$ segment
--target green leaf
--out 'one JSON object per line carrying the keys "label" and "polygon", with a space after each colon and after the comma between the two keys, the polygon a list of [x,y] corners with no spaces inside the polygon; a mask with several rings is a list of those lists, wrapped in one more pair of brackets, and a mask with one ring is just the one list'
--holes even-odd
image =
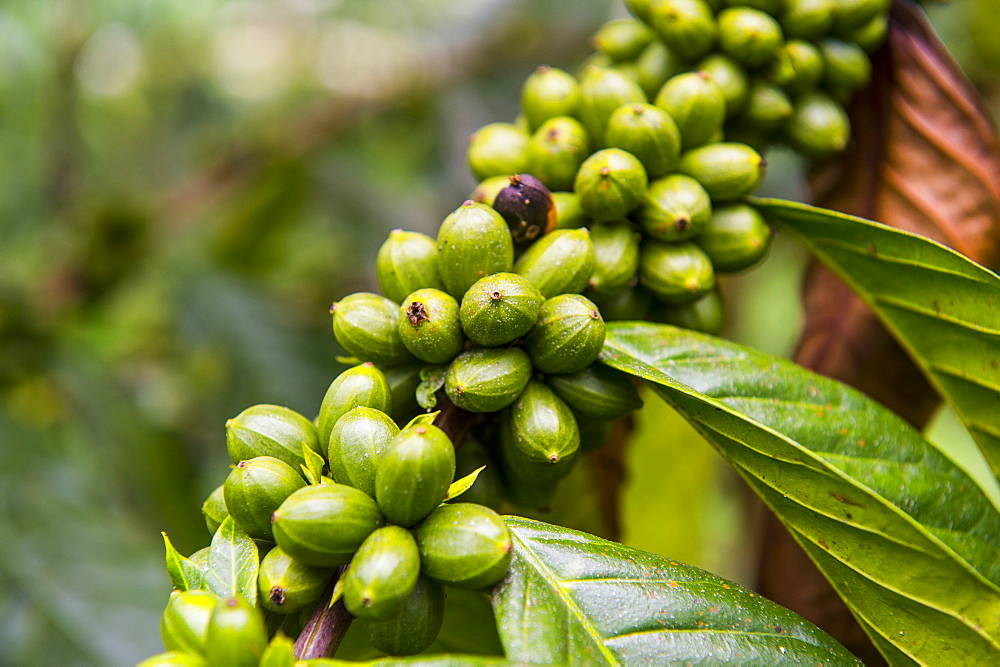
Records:
{"label": "green leaf", "polygon": [[259,663],[259,667],[294,667],[296,660],[294,653],[294,644],[292,640],[280,632],[273,637],[264,652]]}
{"label": "green leaf", "polygon": [[443,501],[441,502],[446,502],[455,498],[466,492],[474,484],[480,473],[487,467],[484,465],[458,480],[454,481],[450,486]]}
{"label": "green leaf", "polygon": [[404,428],[409,428],[424,425],[431,425],[441,411],[436,411],[434,412],[426,413],[415,416],[410,421]]}
{"label": "green leaf", "polygon": [[175,549],[166,532],[161,532],[164,542],[166,557],[166,568],[174,588],[181,591],[198,590],[204,587],[204,576],[202,570],[199,566],[182,555]]}
{"label": "green leaf", "polygon": [[509,660],[549,664],[648,664],[720,662],[775,664],[799,662],[845,664],[859,664],[850,653],[825,633],[797,615],[744,588],[702,570],[577,531],[523,518],[507,516],[505,520],[512,532],[514,548],[510,574],[494,589],[493,602],[501,640]]}
{"label": "green leaf", "polygon": [[257,579],[259,564],[257,547],[253,540],[235,524],[231,516],[227,516],[218,529],[211,542],[208,561],[209,565],[205,577],[208,590],[222,598],[242,597],[256,606],[257,594]]}
{"label": "green leaf", "polygon": [[436,392],[442,388],[446,381],[448,365],[432,365],[421,368],[420,375],[421,381],[417,387],[415,395],[418,405],[425,410],[431,410],[437,406]]}
{"label": "green leaf", "polygon": [[841,213],[797,203],[773,199],[757,199],[753,202],[773,225],[802,243],[854,290],[872,308],[895,338],[904,346],[942,396],[954,407],[988,460],[995,475],[1000,476],[1000,304],[1000,277],[951,249],[923,237]]}
{"label": "green leaf", "polygon": [[310,447],[304,443],[302,445],[302,451],[305,463],[301,465],[305,479],[311,484],[317,484],[321,483],[323,469],[325,464],[324,459]]}
{"label": "green leaf", "polygon": [[996,559],[1000,515],[971,478],[898,416],[845,385],[809,372],[789,362],[709,336],[669,326],[622,322],[609,325],[602,362],[653,383],[653,388],[699,430],[737,470],[785,524],[880,644],[890,644],[917,662],[992,661],[1000,648],[1000,560]]}

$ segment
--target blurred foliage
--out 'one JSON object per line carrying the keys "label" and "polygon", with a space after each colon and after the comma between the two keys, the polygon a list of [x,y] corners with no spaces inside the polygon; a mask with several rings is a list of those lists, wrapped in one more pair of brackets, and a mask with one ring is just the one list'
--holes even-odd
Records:
{"label": "blurred foliage", "polygon": [[[516,116],[521,80],[540,63],[572,68],[589,50],[587,35],[622,8],[605,0],[514,2],[510,0],[205,0],[193,4],[159,0],[52,0],[0,3],[0,455],[0,664],[128,664],[159,651],[158,620],[169,586],[162,564],[161,529],[187,554],[208,543],[198,505],[227,474],[223,422],[254,403],[281,403],[311,416],[339,367],[327,312],[328,303],[347,292],[373,288],[373,257],[388,231],[400,227],[430,233],[473,189],[464,164],[465,138],[481,124]],[[632,543],[747,581],[746,521],[737,506],[742,490],[707,447],[688,447],[695,435],[658,405],[644,413],[630,463],[634,478],[624,500],[625,537]],[[779,242],[769,264],[727,283],[734,336],[769,351],[788,354],[794,343],[801,252]],[[1000,103],[997,0],[964,0],[932,12],[963,64],[997,109]],[[775,154],[767,194],[802,196],[797,164]],[[678,467],[657,474],[664,441]]]}

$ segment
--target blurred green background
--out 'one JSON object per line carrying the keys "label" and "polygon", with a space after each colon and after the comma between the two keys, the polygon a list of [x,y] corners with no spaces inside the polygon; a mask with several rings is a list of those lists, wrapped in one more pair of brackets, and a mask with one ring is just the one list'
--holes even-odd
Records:
{"label": "blurred green background", "polygon": [[[605,20],[625,14],[618,3],[605,0],[204,0],[8,0],[0,3],[0,664],[124,665],[161,650],[157,621],[170,587],[162,566],[161,529],[186,553],[208,544],[199,503],[228,473],[223,423],[255,403],[282,403],[312,416],[339,366],[327,310],[331,301],[349,292],[375,288],[372,263],[386,232],[398,227],[431,233],[475,186],[464,165],[465,138],[480,125],[516,116],[521,81],[540,63],[572,68],[589,53],[588,36]],[[651,397],[629,460],[633,480],[624,498],[624,540],[750,583],[753,549],[740,486],[706,445]],[[784,356],[794,347],[802,254],[779,239],[769,263],[726,285],[733,312],[731,336]],[[1000,0],[963,0],[933,9],[934,20],[995,110],[1000,106]],[[799,165],[787,155],[773,155],[767,193],[800,198]],[[945,418],[941,437],[961,432]]]}

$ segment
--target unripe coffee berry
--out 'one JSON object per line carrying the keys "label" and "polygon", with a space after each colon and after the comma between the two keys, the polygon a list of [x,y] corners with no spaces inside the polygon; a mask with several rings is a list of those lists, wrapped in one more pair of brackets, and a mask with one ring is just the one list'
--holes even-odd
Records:
{"label": "unripe coffee berry", "polygon": [[581,102],[579,116],[594,143],[599,146],[604,144],[604,135],[608,120],[615,109],[626,103],[647,102],[645,94],[636,81],[626,74],[616,70],[602,67],[592,66],[587,68],[581,79]]}
{"label": "unripe coffee berry", "polygon": [[208,623],[218,599],[208,591],[198,590],[173,591],[161,618],[160,628],[163,645],[169,650],[204,655]]}
{"label": "unripe coffee berry", "polygon": [[204,502],[202,506],[202,513],[205,519],[209,533],[214,535],[221,524],[229,514],[225,504],[224,493],[224,484],[215,488]]}
{"label": "unripe coffee berry", "polygon": [[318,421],[319,441],[324,451],[328,448],[332,429],[337,421],[350,410],[360,406],[368,407],[390,414],[392,407],[392,399],[389,384],[385,376],[374,364],[364,363],[343,372],[330,385],[324,397],[319,412]]}
{"label": "unripe coffee berry", "polygon": [[548,386],[534,379],[511,408],[509,426],[514,446],[531,463],[549,466],[573,459],[578,449],[580,436],[576,421],[570,409]]}
{"label": "unripe coffee berry", "polygon": [[435,507],[442,502],[454,477],[455,467],[454,447],[447,435],[439,428],[431,424],[419,424],[403,429],[384,452],[379,462],[376,478],[376,499],[380,510],[389,521],[402,526],[410,526],[426,516]]}
{"label": "unripe coffee berry", "polygon": [[765,255],[770,245],[771,231],[760,213],[754,208],[745,204],[730,204],[717,207],[702,233],[695,241],[711,260],[715,271],[721,273],[738,271],[754,265]]}
{"label": "unripe coffee berry", "polygon": [[587,287],[597,293],[606,294],[616,294],[628,288],[635,278],[639,260],[639,244],[641,236],[629,222],[623,221],[609,224],[598,223],[592,226],[590,238],[594,248],[595,260],[595,267]]}
{"label": "unripe coffee berry", "polygon": [[580,103],[580,93],[579,84],[575,77],[561,69],[547,66],[539,66],[525,81],[522,88],[521,109],[532,131],[536,130],[548,119],[563,116],[576,116]]}
{"label": "unripe coffee berry", "polygon": [[332,576],[333,572],[332,568],[319,568],[303,564],[293,559],[279,547],[274,547],[261,559],[258,577],[258,588],[260,604],[266,610],[281,614],[292,614],[314,602],[321,596]]}
{"label": "unripe coffee berry", "polygon": [[541,309],[537,323],[525,340],[525,347],[536,369],[544,373],[572,373],[584,368],[596,360],[603,346],[605,337],[605,324],[595,304],[579,294],[565,294],[548,299]]}
{"label": "unripe coffee berry", "polygon": [[633,155],[621,149],[611,148],[595,152],[583,162],[576,176],[574,189],[579,196],[582,208],[591,217],[599,221],[614,220],[624,218],[640,204],[648,183],[647,175],[641,162]]}
{"label": "unripe coffee berry", "polygon": [[536,176],[551,190],[566,190],[572,187],[575,175],[579,167],[591,151],[591,141],[588,132],[580,122],[573,118],[565,116],[558,116],[545,121],[531,137],[527,151],[527,171]]}
{"label": "unripe coffee berry", "polygon": [[464,347],[465,341],[459,318],[459,305],[455,298],[440,290],[430,288],[426,288],[407,295],[399,309],[398,329],[400,337],[407,349],[417,358],[428,363],[445,363],[455,357]]}
{"label": "unripe coffee berry", "polygon": [[712,209],[710,196],[696,179],[680,174],[675,174],[651,183],[648,189],[643,203],[635,216],[644,233],[656,239],[673,242],[684,240],[698,235],[710,219]]}
{"label": "unripe coffee berry", "polygon": [[226,422],[226,439],[229,456],[233,463],[259,456],[270,456],[281,460],[296,468],[304,462],[303,445],[322,455],[324,450],[320,445],[316,426],[302,415],[285,407],[273,405],[257,405],[248,408],[235,417]]}
{"label": "unripe coffee berry", "polygon": [[785,138],[791,146],[808,157],[815,159],[828,157],[841,151],[846,147],[850,137],[850,121],[843,107],[828,95],[817,91],[798,98],[795,103],[794,112],[785,129]]}
{"label": "unripe coffee berry", "polygon": [[599,28],[591,40],[594,48],[598,51],[606,54],[615,62],[633,61],[655,37],[651,30],[644,24],[633,19],[620,19],[610,21]]}
{"label": "unripe coffee berry", "polygon": [[[722,53],[715,53],[708,56],[697,63],[697,69],[709,75],[719,86],[722,91],[725,102],[726,118],[733,118],[739,115],[745,107],[749,91],[749,78],[743,66],[735,60]],[[721,137],[712,139],[718,141]]]}
{"label": "unripe coffee berry", "polygon": [[618,108],[610,117],[606,132],[606,142],[609,146],[621,148],[637,157],[643,165],[649,178],[656,178],[668,174],[679,157],[681,144],[680,133],[674,121],[666,111],[650,104],[630,103]]}
{"label": "unripe coffee berry", "polygon": [[421,575],[397,615],[385,621],[369,621],[367,625],[369,638],[375,648],[391,656],[401,656],[421,653],[433,644],[439,633],[443,622],[445,598],[443,586],[425,576]]}
{"label": "unripe coffee berry", "polygon": [[528,248],[520,257],[514,267],[515,272],[526,279],[537,288],[543,297],[548,298],[561,294],[579,292],[584,289],[592,275],[595,264],[595,255],[589,232],[585,228],[584,229],[558,230],[547,235]]}
{"label": "unripe coffee berry", "polygon": [[247,461],[242,461],[235,466],[227,478],[224,487],[224,494],[226,506],[235,523],[250,536],[259,539],[270,540],[272,536],[271,527],[271,515],[292,493],[306,485],[298,471],[279,459],[271,457],[257,457]]}
{"label": "unripe coffee berry", "polygon": [[669,303],[684,303],[696,300],[715,286],[715,274],[710,258],[692,242],[670,244],[652,240],[648,240],[642,244],[639,274],[641,283],[660,299]]}
{"label": "unripe coffee berry", "polygon": [[393,302],[401,302],[407,295],[421,288],[430,288],[445,289],[438,269],[436,244],[433,239],[421,233],[398,230],[392,231],[379,250],[376,260],[376,274],[379,285],[384,295]]}
{"label": "unripe coffee berry", "polygon": [[336,482],[352,486],[375,498],[375,481],[379,460],[400,429],[390,417],[381,411],[365,407],[359,407],[353,409],[339,419],[331,432],[329,454],[330,473]]}
{"label": "unripe coffee berry", "polygon": [[400,612],[414,588],[421,568],[420,557],[415,540],[409,531],[398,526],[386,526],[373,532],[360,546],[343,578],[343,598],[345,606],[354,616],[372,620],[388,620]]}
{"label": "unripe coffee berry", "polygon": [[267,634],[263,618],[259,610],[242,597],[219,600],[210,618],[206,635],[206,647],[205,656],[209,665],[225,665],[235,667],[257,667],[268,642]]}
{"label": "unripe coffee berry", "polygon": [[403,344],[398,332],[398,305],[382,296],[371,293],[354,293],[333,304],[330,311],[333,316],[333,328],[336,339],[346,352],[362,360],[397,365],[413,358]]}
{"label": "unripe coffee berry", "polygon": [[698,181],[713,201],[724,201],[740,198],[753,193],[760,185],[764,178],[766,165],[765,161],[757,151],[744,144],[733,142],[720,142],[696,148],[686,152],[682,157],[678,166],[678,171],[691,177]]}
{"label": "unripe coffee berry", "polygon": [[731,7],[720,12],[717,18],[719,29],[719,46],[726,54],[749,67],[761,67],[772,60],[783,43],[783,33],[777,21],[765,12],[747,7]]}
{"label": "unripe coffee berry", "polygon": [[652,4],[649,18],[651,26],[669,48],[685,59],[692,60],[704,55],[714,46],[717,35],[717,28],[711,6],[702,0],[660,0]]}
{"label": "unripe coffee berry", "polygon": [[657,303],[651,310],[648,317],[649,321],[669,324],[704,333],[716,335],[721,332],[725,324],[725,308],[718,290],[714,289],[694,301],[681,304]]}
{"label": "unripe coffee berry", "polygon": [[475,590],[494,585],[508,573],[513,543],[509,530],[498,513],[482,506],[464,502],[440,506],[418,526],[415,532],[423,572],[429,577],[450,586]]}
{"label": "unripe coffee berry", "polygon": [[477,130],[469,139],[467,154],[468,167],[478,181],[496,175],[507,175],[524,171],[526,167],[526,153],[528,136],[521,128],[509,123],[491,123]]}
{"label": "unripe coffee berry", "polygon": [[674,76],[668,80],[658,92],[655,103],[657,107],[664,109],[674,121],[678,129],[682,147],[687,149],[707,143],[722,128],[726,113],[725,97],[722,90],[707,72],[690,72]]}
{"label": "unripe coffee berry", "polygon": [[462,299],[460,310],[461,326],[467,337],[478,345],[492,347],[510,342],[526,334],[534,325],[544,298],[537,288],[526,278],[512,273],[498,273],[481,279],[471,286]]}
{"label": "unripe coffee berry", "polygon": [[779,16],[779,21],[785,35],[791,38],[816,39],[826,34],[832,26],[833,20],[833,14],[838,0],[785,0],[785,5]]}
{"label": "unripe coffee berry", "polygon": [[445,391],[450,400],[461,409],[471,412],[496,412],[511,404],[523,390],[532,373],[532,365],[528,354],[520,348],[473,348],[459,355],[450,365],[446,376]]}
{"label": "unripe coffee berry", "polygon": [[565,375],[550,375],[545,378],[548,386],[578,414],[594,419],[610,421],[620,419],[642,407],[642,403],[634,384],[628,375],[600,364],[596,363],[576,373]]}
{"label": "unripe coffee berry", "polygon": [[457,299],[461,298],[470,286],[482,277],[500,272],[509,272],[513,269],[514,251],[512,238],[505,220],[490,207],[470,201],[466,202],[444,220],[438,233],[437,242],[439,269],[448,293]]}

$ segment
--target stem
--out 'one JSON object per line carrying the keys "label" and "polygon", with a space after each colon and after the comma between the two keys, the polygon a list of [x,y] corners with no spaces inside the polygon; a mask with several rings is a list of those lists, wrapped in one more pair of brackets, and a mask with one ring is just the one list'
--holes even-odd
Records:
{"label": "stem", "polygon": [[294,653],[297,659],[303,660],[332,657],[346,634],[354,618],[345,607],[341,598],[333,606],[329,604],[336,583],[347,569],[347,565],[338,567],[336,576],[318,602],[310,619],[299,635],[294,646]]}

